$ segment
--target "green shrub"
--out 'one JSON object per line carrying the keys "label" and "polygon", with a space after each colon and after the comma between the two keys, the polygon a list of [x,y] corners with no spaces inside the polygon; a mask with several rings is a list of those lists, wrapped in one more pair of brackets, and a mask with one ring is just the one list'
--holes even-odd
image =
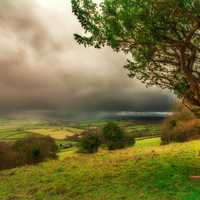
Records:
{"label": "green shrub", "polygon": [[83,136],[80,141],[80,152],[87,153],[95,153],[97,152],[99,147],[101,143],[99,136],[96,131],[92,130],[87,130],[83,132]]}
{"label": "green shrub", "polygon": [[125,134],[123,130],[116,124],[112,122],[109,122],[103,129],[102,133],[103,135],[103,139],[105,143],[109,150],[119,149],[125,147]]}
{"label": "green shrub", "polygon": [[134,145],[136,141],[135,140],[135,136],[134,135],[126,134],[124,140],[125,147],[126,146],[133,146]]}
{"label": "green shrub", "polygon": [[55,140],[49,136],[33,135],[30,136],[26,137],[17,141],[13,144],[13,150],[17,152],[18,153],[20,158],[24,164],[31,164],[41,162],[47,159],[56,159],[57,147]]}

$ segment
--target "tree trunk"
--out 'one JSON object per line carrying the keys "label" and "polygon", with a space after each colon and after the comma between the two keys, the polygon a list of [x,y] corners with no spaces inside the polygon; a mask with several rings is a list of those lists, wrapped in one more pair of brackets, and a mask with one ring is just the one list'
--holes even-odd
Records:
{"label": "tree trunk", "polygon": [[188,90],[189,91],[185,91],[184,98],[187,102],[187,107],[193,112],[196,117],[200,119],[200,88],[199,79],[194,76],[193,73],[193,67],[195,62],[196,56],[196,49],[192,48],[192,49],[189,48],[190,52],[191,50],[191,55],[188,59],[186,56],[186,49],[185,47],[181,49],[180,54],[180,62],[181,68],[189,87]]}

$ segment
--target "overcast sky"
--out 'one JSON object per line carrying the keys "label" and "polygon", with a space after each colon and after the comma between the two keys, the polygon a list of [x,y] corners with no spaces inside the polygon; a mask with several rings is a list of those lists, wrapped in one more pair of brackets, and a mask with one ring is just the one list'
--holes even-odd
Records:
{"label": "overcast sky", "polygon": [[0,39],[1,43],[0,54],[0,113],[5,114],[20,113],[32,111],[40,113],[66,113],[66,115],[85,115],[92,113],[129,111],[137,111],[141,112],[150,111],[160,112],[169,110],[171,100],[171,96],[168,91],[162,91],[157,88],[145,88],[139,81],[127,78],[127,71],[122,67],[126,62],[125,55],[114,53],[108,48],[98,50],[91,48],[85,48],[77,44],[73,38],[73,33],[80,33],[83,31],[71,11],[70,0],[0,0]]}

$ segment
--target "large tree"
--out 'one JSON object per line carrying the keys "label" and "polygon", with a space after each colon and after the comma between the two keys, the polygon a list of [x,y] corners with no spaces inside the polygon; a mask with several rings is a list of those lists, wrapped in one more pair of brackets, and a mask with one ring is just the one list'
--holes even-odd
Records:
{"label": "large tree", "polygon": [[98,4],[90,0],[72,0],[72,4],[73,12],[77,17],[85,31],[84,35],[75,34],[75,38],[78,42],[87,46],[92,46],[99,48],[106,46],[110,46],[114,51],[121,51],[129,55],[130,58],[125,66],[129,71],[129,77],[135,77],[143,82],[148,86],[156,85],[164,89],[167,88],[174,92],[178,97],[183,99],[184,103],[190,107],[196,115],[200,115],[200,0],[105,0]]}

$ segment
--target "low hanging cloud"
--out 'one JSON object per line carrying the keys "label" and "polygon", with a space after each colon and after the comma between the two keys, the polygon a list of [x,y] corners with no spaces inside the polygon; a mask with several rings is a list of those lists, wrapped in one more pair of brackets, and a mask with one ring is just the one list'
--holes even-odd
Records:
{"label": "low hanging cloud", "polygon": [[22,113],[26,111],[33,111],[47,115],[50,113],[64,113],[69,116],[74,115],[86,115],[91,113],[131,111],[145,112],[156,111],[168,111],[170,106],[172,97],[167,91],[162,91],[157,88],[147,88],[139,82],[128,78],[125,71],[122,66],[125,64],[126,60],[122,54],[113,53],[111,49],[107,48],[100,50],[80,46],[73,40],[73,32],[83,32],[75,17],[72,15],[70,3],[63,0],[57,2],[49,0],[32,1],[18,0],[14,1],[10,0],[2,0],[0,3],[0,39],[1,43],[0,54],[0,112],[5,114]]}

